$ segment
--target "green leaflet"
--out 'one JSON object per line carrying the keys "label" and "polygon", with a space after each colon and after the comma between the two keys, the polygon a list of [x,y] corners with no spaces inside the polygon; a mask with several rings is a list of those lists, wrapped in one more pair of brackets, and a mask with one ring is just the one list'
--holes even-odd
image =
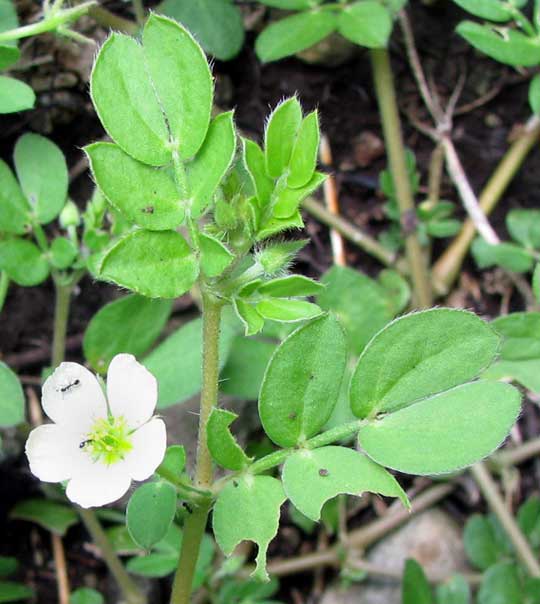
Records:
{"label": "green leaflet", "polygon": [[169,483],[161,481],[159,482],[150,482],[142,485],[132,494],[126,509],[126,522],[129,533],[135,542],[144,549],[148,550],[164,538],[173,522],[177,505],[175,488]]}
{"label": "green leaflet", "polygon": [[513,239],[518,242],[526,248],[540,249],[540,210],[530,209],[516,209],[508,212],[506,216],[506,225],[509,232]]}
{"label": "green leaflet", "polygon": [[257,55],[261,61],[265,63],[278,60],[298,53],[314,45],[328,36],[337,28],[337,18],[333,13],[321,11],[315,9],[290,16],[269,25],[257,38],[255,48]]}
{"label": "green leaflet", "polygon": [[494,564],[506,554],[502,551],[497,540],[497,536],[494,525],[489,518],[477,514],[471,516],[466,523],[463,535],[464,546],[469,560],[479,569],[483,571],[487,569]]}
{"label": "green leaflet", "polygon": [[503,336],[500,358],[504,360],[515,360],[540,359],[540,312],[516,312],[495,319],[492,324],[496,331]]}
{"label": "green leaflet", "polygon": [[513,14],[510,6],[498,0],[454,0],[454,2],[470,13],[480,18],[498,22],[505,22],[511,20]]}
{"label": "green leaflet", "polygon": [[4,114],[13,113],[33,108],[35,103],[35,95],[33,90],[25,83],[14,78],[0,75],[0,114]]}
{"label": "green leaflet", "polygon": [[50,261],[52,266],[61,270],[65,270],[71,266],[77,257],[79,252],[73,241],[65,237],[57,237],[51,242],[50,251]]}
{"label": "green leaflet", "polygon": [[340,14],[338,18],[338,31],[346,38],[354,43],[367,48],[386,48],[393,26],[393,21],[392,16],[388,9],[379,2],[366,0],[346,6]]}
{"label": "green leaflet", "polygon": [[316,167],[320,136],[319,129],[319,121],[317,111],[313,111],[304,118],[299,129],[296,140],[293,147],[289,164],[289,174],[287,178],[287,185],[291,188],[297,188],[305,186],[311,179]]}
{"label": "green leaflet", "polygon": [[473,379],[483,371],[492,361],[499,348],[499,337],[491,326],[472,313],[454,309],[432,309],[399,317],[378,333],[370,342],[360,357],[351,382],[350,395],[352,411],[359,417],[373,416],[375,413],[393,411],[425,397],[448,389]]}
{"label": "green leaflet", "polygon": [[287,496],[299,511],[316,522],[320,519],[321,510],[325,502],[342,493],[360,496],[366,491],[377,493],[387,496],[400,498],[404,506],[410,507],[408,498],[392,475],[367,457],[349,448],[337,446],[328,446],[317,449],[298,451],[287,458],[282,471],[283,485]]}
{"label": "green leaflet", "polygon": [[537,115],[540,114],[540,74],[538,74],[532,78],[529,87],[529,104],[533,113]]}
{"label": "green leaflet", "polygon": [[231,264],[234,259],[234,255],[217,239],[206,234],[200,233],[199,236],[200,256],[201,270],[207,277],[217,277]]}
{"label": "green leaflet", "polygon": [[134,159],[115,144],[99,142],[85,147],[95,181],[109,202],[131,223],[150,230],[161,230],[174,229],[183,222],[185,212],[184,201],[180,199],[175,182],[167,170],[154,168]]}
{"label": "green leaflet", "polygon": [[33,286],[41,283],[49,276],[49,265],[43,254],[35,244],[28,240],[16,238],[0,241],[0,269],[5,271],[12,281],[22,286]]}
{"label": "green leaflet", "polygon": [[230,470],[237,471],[241,470],[249,464],[250,460],[239,445],[234,437],[231,433],[229,427],[239,415],[226,410],[214,408],[212,411],[208,420],[207,429],[207,441],[208,447],[213,458],[219,465]]}
{"label": "green leaflet", "polygon": [[277,444],[283,447],[293,446],[312,436],[318,432],[328,419],[337,400],[346,361],[346,345],[343,331],[335,319],[329,315],[324,315],[299,328],[280,345],[274,354],[266,370],[259,399],[259,412],[265,432]]}
{"label": "green leaflet", "polygon": [[325,289],[324,285],[318,282],[301,275],[291,275],[275,279],[266,282],[258,288],[258,292],[262,294],[274,297],[283,297],[310,296],[318,294]]}
{"label": "green leaflet", "polygon": [[275,197],[275,204],[273,213],[276,218],[282,219],[291,217],[297,210],[301,201],[319,187],[326,180],[326,175],[319,172],[311,173],[308,182],[303,186],[295,188],[285,188],[277,191]]}
{"label": "green leaflet", "polygon": [[57,146],[46,138],[36,134],[28,133],[19,138],[14,148],[14,160],[17,176],[23,192],[28,200],[39,223],[46,224],[55,219],[60,213],[66,202],[68,189],[68,174],[66,162],[63,154]]}
{"label": "green leaflet", "polygon": [[0,160],[0,231],[16,234],[21,234],[25,233],[29,220],[30,207],[13,173],[7,164],[2,160]]}
{"label": "green leaflet", "polygon": [[300,104],[296,97],[291,97],[276,107],[272,113],[268,122],[265,132],[265,158],[267,175],[272,178],[279,178],[286,169],[289,163],[296,136],[302,122],[302,112]]}
{"label": "green leaflet", "polygon": [[165,113],[170,130],[171,140],[181,159],[187,159],[194,156],[202,145],[209,127],[213,93],[213,82],[205,55],[188,31],[169,18],[152,14],[147,21],[143,31],[143,48],[149,71],[161,105]]}
{"label": "green leaflet", "polygon": [[220,60],[230,60],[240,51],[244,40],[244,28],[240,9],[230,0],[199,0],[195,2],[180,2],[176,0],[165,0],[160,7],[160,12],[179,21],[194,35],[206,52],[213,55]]}
{"label": "green leaflet", "polygon": [[0,70],[2,70],[17,62],[20,57],[20,51],[16,46],[12,46],[4,44],[0,44]]}
{"label": "green leaflet", "polygon": [[479,268],[486,268],[497,265],[513,272],[527,272],[533,267],[533,259],[529,253],[521,247],[515,244],[505,242],[497,244],[490,244],[481,238],[476,238],[471,247],[472,254]]}
{"label": "green leaflet", "polygon": [[20,382],[16,374],[4,363],[0,361],[0,427],[5,427],[14,426],[20,423],[24,420],[25,408],[25,399],[23,390]]}
{"label": "green leaflet", "polygon": [[523,604],[521,585],[518,570],[518,566],[511,562],[500,562],[487,570],[483,578],[482,583],[477,598],[478,604],[496,604],[504,602],[504,604]]}
{"label": "green leaflet", "polygon": [[153,166],[159,166],[169,163],[172,156],[169,144],[169,136],[164,116],[153,86],[146,69],[143,48],[133,39],[126,35],[113,33],[102,46],[96,59],[92,73],[90,93],[99,118],[111,138],[127,153],[136,159]]}
{"label": "green leaflet", "polygon": [[483,25],[469,21],[462,21],[455,30],[474,47],[497,61],[514,66],[534,66],[540,62],[540,41],[513,29],[503,27],[497,28],[493,26]]}
{"label": "green leaflet", "polygon": [[227,112],[219,115],[211,121],[203,144],[193,161],[188,165],[187,174],[190,194],[192,202],[192,212],[195,217],[199,216],[209,205],[215,192],[231,165],[236,152],[236,135],[233,118],[233,112]]}
{"label": "green leaflet", "polygon": [[405,564],[402,587],[402,604],[434,604],[431,587],[420,564],[415,559],[408,559]]}
{"label": "green leaflet", "polygon": [[99,267],[99,277],[151,298],[175,298],[182,295],[192,287],[198,277],[199,269],[197,260],[182,235],[174,231],[158,231],[135,230],[116,243],[105,255]]}
{"label": "green leaflet", "polygon": [[285,298],[268,298],[257,302],[255,306],[256,310],[262,317],[266,319],[284,322],[296,322],[301,321],[315,317],[322,313],[321,309],[316,305],[302,300],[297,300]]}
{"label": "green leaflet", "polygon": [[60,536],[64,536],[70,527],[79,522],[79,517],[73,508],[68,505],[45,499],[29,499],[18,502],[12,509],[9,517],[36,523],[51,532]]}
{"label": "green leaflet", "polygon": [[361,428],[359,432],[359,443],[363,450],[379,464],[404,472],[418,475],[447,473],[464,468],[492,453],[504,440],[518,417],[521,406],[521,394],[510,385],[498,382],[479,381],[459,386],[425,399],[388,415]]}
{"label": "green leaflet", "polygon": [[97,591],[91,588],[79,588],[71,593],[70,598],[70,604],[104,604],[105,601],[102,595]]}
{"label": "green leaflet", "polygon": [[244,326],[246,336],[254,335],[262,330],[264,326],[264,319],[255,308],[253,304],[244,301],[236,297],[233,301],[233,307],[236,314]]}
{"label": "green leaflet", "polygon": [[438,604],[471,604],[471,592],[469,584],[465,578],[461,575],[454,575],[445,583],[437,586],[436,591]]}
{"label": "green leaflet", "polygon": [[112,302],[101,308],[92,318],[84,334],[83,343],[83,350],[86,359],[93,369],[101,373],[105,373],[111,360],[115,355],[123,352],[132,354],[137,357],[145,353],[159,335],[166,324],[172,308],[172,300],[154,300],[136,295],[128,295]]}
{"label": "green leaflet", "polygon": [[267,176],[266,172],[265,157],[264,153],[257,143],[248,139],[243,139],[243,156],[244,164],[252,182],[258,200],[261,206],[265,206],[270,201],[274,186],[272,179]]}
{"label": "green leaflet", "polygon": [[235,480],[228,482],[219,495],[213,510],[213,530],[218,544],[226,555],[230,555],[234,549],[241,541],[250,540],[258,545],[257,566],[253,575],[263,580],[268,580],[266,569],[266,554],[269,543],[277,533],[281,506],[286,498],[280,481],[269,476],[254,476],[248,475]]}

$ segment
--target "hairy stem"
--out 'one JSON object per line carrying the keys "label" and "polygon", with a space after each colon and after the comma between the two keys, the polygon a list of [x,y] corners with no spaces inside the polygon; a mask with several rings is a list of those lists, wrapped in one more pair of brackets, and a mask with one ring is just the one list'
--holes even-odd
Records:
{"label": "hairy stem", "polygon": [[[203,490],[209,489],[212,484],[213,475],[212,460],[207,444],[207,436],[206,431],[208,419],[212,410],[216,406],[218,397],[219,361],[219,342],[221,311],[222,303],[207,293],[203,291],[202,300],[203,334],[203,377],[201,394],[198,442],[196,465],[195,486]],[[191,596],[194,573],[201,542],[205,529],[211,502],[202,502],[186,520],[179,564],[174,580],[171,598],[171,604],[189,604]]]}
{"label": "hairy stem", "polygon": [[516,522],[513,516],[506,506],[503,499],[500,494],[496,484],[484,463],[480,462],[471,467],[471,472],[484,497],[501,524],[515,548],[517,555],[532,577],[540,577],[540,564],[536,558],[528,542]]}
{"label": "hairy stem", "polygon": [[432,295],[428,271],[416,229],[416,222],[415,205],[407,168],[405,151],[389,54],[387,49],[372,49],[370,53],[376,93],[381,117],[390,170],[394,183],[405,241],[405,247],[417,306],[430,307],[432,302]]}
{"label": "hairy stem", "polygon": [[8,276],[5,271],[0,271],[0,313],[4,305],[7,295],[10,281]]}
{"label": "hairy stem", "polygon": [[[540,118],[533,116],[528,122],[519,138],[515,141],[500,162],[484,188],[479,198],[479,205],[485,215],[489,215],[496,206],[514,176],[531,150],[537,142],[540,135]],[[449,289],[457,277],[464,259],[475,236],[476,232],[475,226],[472,220],[467,219],[460,232],[434,265],[432,271],[433,281],[440,293],[447,293]]]}
{"label": "hairy stem", "polygon": [[[108,568],[120,587],[127,604],[146,604],[146,598],[129,576],[120,561],[93,511],[75,506],[92,539],[100,549]],[[55,307],[51,361],[52,366],[57,367],[65,358],[65,345],[71,298],[73,288],[77,280],[76,275],[71,283],[64,284],[55,279]]]}

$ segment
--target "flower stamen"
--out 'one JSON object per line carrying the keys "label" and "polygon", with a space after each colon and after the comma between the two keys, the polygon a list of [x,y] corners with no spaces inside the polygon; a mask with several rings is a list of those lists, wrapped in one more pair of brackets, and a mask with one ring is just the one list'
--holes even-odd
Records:
{"label": "flower stamen", "polygon": [[79,447],[89,454],[95,462],[101,462],[107,465],[112,465],[124,459],[126,454],[132,450],[133,446],[131,440],[132,431],[128,426],[126,419],[122,416],[117,417],[109,416],[109,418],[97,420],[93,426],[86,439],[80,443]]}

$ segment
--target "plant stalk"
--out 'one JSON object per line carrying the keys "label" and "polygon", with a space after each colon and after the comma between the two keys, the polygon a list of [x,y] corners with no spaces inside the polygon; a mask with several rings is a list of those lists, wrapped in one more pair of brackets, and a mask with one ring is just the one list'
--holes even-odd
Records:
{"label": "plant stalk", "polygon": [[414,199],[407,168],[405,150],[389,54],[387,49],[371,49],[370,54],[375,87],[382,123],[390,170],[396,191],[397,200],[400,211],[402,228],[405,238],[405,247],[411,275],[416,304],[420,307],[429,307],[432,303],[432,296],[429,275],[424,256],[419,240],[416,228],[416,219]]}
{"label": "plant stalk", "polygon": [[500,494],[496,484],[484,463],[480,462],[471,467],[471,472],[484,497],[501,524],[515,548],[517,555],[525,567],[532,577],[540,577],[540,564],[534,554],[528,542],[516,522],[513,516],[507,508]]}
{"label": "plant stalk", "polygon": [[10,281],[8,276],[5,271],[0,271],[0,313],[4,305],[7,295]]}
{"label": "plant stalk", "polygon": [[[537,142],[540,135],[540,117],[534,116],[529,119],[520,137],[516,139],[502,159],[484,188],[479,198],[479,205],[485,215],[489,215],[501,198],[509,184],[527,156]],[[459,233],[443,254],[439,258],[432,268],[432,276],[434,284],[439,293],[443,294],[447,293],[458,275],[463,261],[476,234],[476,230],[473,221],[467,218]]]}
{"label": "plant stalk", "polygon": [[[195,486],[203,490],[211,489],[213,476],[212,460],[207,444],[207,436],[206,431],[208,419],[212,410],[216,406],[218,398],[219,362],[219,339],[222,303],[206,292],[202,293],[203,341],[203,375],[200,406],[199,428],[195,480]],[[171,597],[171,604],[189,604],[191,598],[193,579],[201,542],[205,529],[210,507],[210,501],[201,503],[186,520],[184,527],[184,533],[178,569],[175,575]]]}
{"label": "plant stalk", "polygon": [[[111,545],[94,512],[75,506],[92,539],[100,549],[108,568],[120,587],[127,604],[146,604],[146,598],[127,573]],[[52,367],[56,368],[64,359],[67,327],[69,317],[71,297],[77,276],[69,283],[60,283],[58,279],[54,280],[56,293],[51,362]]]}

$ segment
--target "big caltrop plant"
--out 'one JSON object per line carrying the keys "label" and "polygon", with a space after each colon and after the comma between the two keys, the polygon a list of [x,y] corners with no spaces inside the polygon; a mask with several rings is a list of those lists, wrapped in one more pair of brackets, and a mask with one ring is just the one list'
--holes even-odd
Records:
{"label": "big caltrop plant", "polygon": [[[278,530],[281,505],[288,499],[304,515],[318,521],[324,503],[342,492],[359,496],[367,491],[398,498],[408,507],[408,498],[389,469],[415,474],[439,474],[459,470],[488,455],[503,442],[520,411],[520,393],[508,384],[476,379],[498,355],[500,338],[494,329],[469,311],[437,309],[402,316],[383,328],[366,345],[351,346],[337,318],[303,298],[314,295],[323,300],[324,285],[289,271],[292,260],[305,241],[285,241],[282,232],[303,226],[298,204],[324,180],[315,168],[319,135],[317,113],[304,114],[296,97],[283,101],[268,118],[263,147],[250,140],[238,140],[231,112],[211,117],[213,85],[206,58],[190,34],[174,21],[153,15],[146,22],[140,41],[114,33],[98,52],[90,89],[97,112],[113,142],[93,144],[86,148],[96,182],[112,207],[129,225],[118,240],[94,255],[95,276],[151,298],[175,298],[196,287],[202,298],[203,330],[203,368],[198,452],[194,476],[186,474],[184,449],[175,445],[168,449],[153,481],[135,490],[127,507],[127,527],[134,541],[147,551],[168,533],[180,500],[186,508],[181,552],[171,602],[189,602],[196,564],[210,512],[215,540],[227,556],[243,540],[257,543],[255,576],[266,579],[266,549]],[[161,437],[147,440],[151,459],[135,469],[130,460],[138,458],[137,435],[161,420],[150,419],[156,396],[149,377],[130,359],[121,378],[114,358],[109,369],[109,408],[93,379],[79,368],[67,379],[61,367],[44,390],[44,405],[60,436],[62,421],[75,416],[80,452],[93,476],[92,496],[81,486],[76,463],[57,471],[32,456],[32,438],[28,448],[35,473],[51,471],[46,480],[69,480],[68,493],[88,494],[86,505],[113,499],[106,473],[124,480],[114,493],[119,496],[131,478],[144,478],[158,462]],[[300,324],[275,351],[266,370],[259,396],[259,413],[263,429],[276,446],[272,453],[256,460],[248,456],[231,432],[236,415],[218,406],[220,316],[225,306],[231,306],[248,336],[261,331],[268,320]],[[348,400],[352,421],[325,428],[337,402],[350,348],[363,351],[353,372]],[[220,465],[224,476],[214,482],[213,469]],[[177,373],[183,373],[182,358],[177,358]]]}

